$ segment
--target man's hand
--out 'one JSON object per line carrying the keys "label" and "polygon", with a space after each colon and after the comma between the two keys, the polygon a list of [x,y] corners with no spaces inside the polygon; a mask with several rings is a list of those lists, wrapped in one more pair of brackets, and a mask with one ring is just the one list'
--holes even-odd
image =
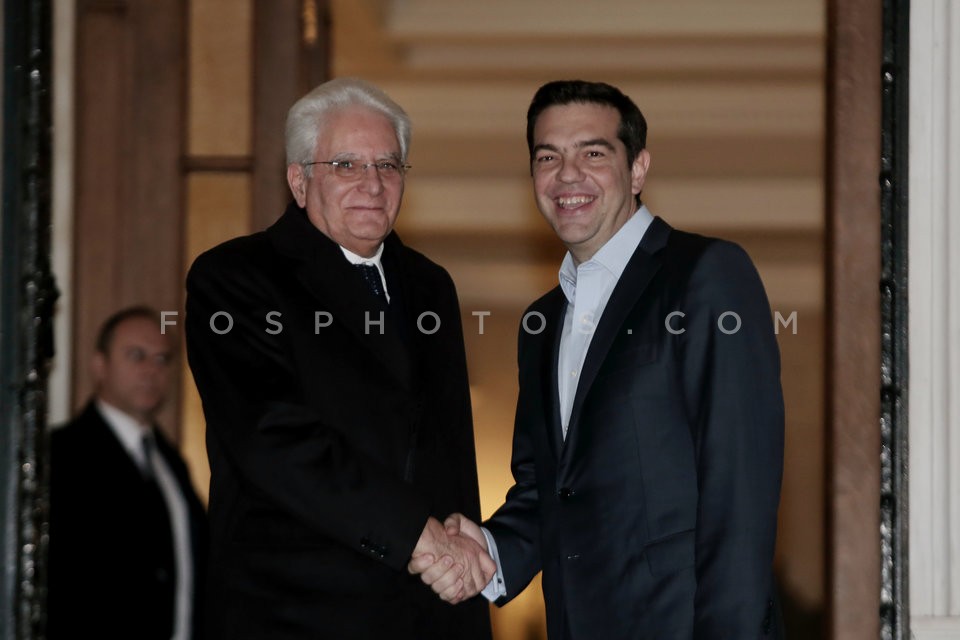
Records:
{"label": "man's hand", "polygon": [[[445,601],[456,604],[477,594],[487,585],[496,571],[496,566],[487,553],[486,541],[478,526],[458,513],[448,519],[444,525],[434,518],[429,518],[412,556],[407,570],[412,574],[420,574],[424,583],[428,585]],[[467,532],[479,535],[479,541],[472,535]],[[458,534],[462,528],[464,534]]]}
{"label": "man's hand", "polygon": [[488,552],[487,541],[479,525],[460,513],[453,513],[444,522],[444,527],[448,536],[464,535],[476,541],[484,550]]}

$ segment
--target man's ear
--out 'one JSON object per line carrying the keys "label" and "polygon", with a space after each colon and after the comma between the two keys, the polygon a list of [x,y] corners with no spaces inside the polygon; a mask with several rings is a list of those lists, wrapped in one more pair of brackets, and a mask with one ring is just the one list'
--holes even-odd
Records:
{"label": "man's ear", "polygon": [[107,365],[106,355],[99,351],[96,351],[91,360],[91,370],[95,384],[95,387],[98,387],[105,376]]}
{"label": "man's ear", "polygon": [[639,152],[631,168],[631,185],[633,195],[637,195],[642,191],[647,173],[649,169],[651,157],[648,151],[645,149]]}
{"label": "man's ear", "polygon": [[297,163],[292,163],[287,166],[287,181],[293,197],[300,208],[306,208],[306,187],[307,181],[304,167]]}

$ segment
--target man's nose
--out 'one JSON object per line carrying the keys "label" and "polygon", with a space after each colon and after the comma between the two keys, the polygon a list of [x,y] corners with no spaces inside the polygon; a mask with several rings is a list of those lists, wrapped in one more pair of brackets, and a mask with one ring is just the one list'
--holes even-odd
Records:
{"label": "man's nose", "polygon": [[141,363],[141,370],[151,375],[161,375],[166,373],[169,368],[169,363],[165,361],[161,361],[148,358]]}
{"label": "man's nose", "polygon": [[576,156],[561,158],[561,165],[557,175],[558,179],[563,182],[577,182],[581,180],[583,175],[580,165],[579,160]]}
{"label": "man's nose", "polygon": [[383,180],[376,165],[374,164],[367,164],[361,170],[361,185],[365,191],[373,193],[378,193],[383,190]]}

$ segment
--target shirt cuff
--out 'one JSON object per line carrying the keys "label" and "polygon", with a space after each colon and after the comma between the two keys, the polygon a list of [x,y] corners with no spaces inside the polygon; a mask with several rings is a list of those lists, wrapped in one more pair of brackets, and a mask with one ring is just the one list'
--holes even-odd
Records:
{"label": "shirt cuff", "polygon": [[496,565],[496,572],[484,589],[481,591],[481,595],[489,601],[494,602],[507,593],[503,576],[503,572],[496,543],[491,533],[484,527],[480,527],[487,543],[488,553]]}

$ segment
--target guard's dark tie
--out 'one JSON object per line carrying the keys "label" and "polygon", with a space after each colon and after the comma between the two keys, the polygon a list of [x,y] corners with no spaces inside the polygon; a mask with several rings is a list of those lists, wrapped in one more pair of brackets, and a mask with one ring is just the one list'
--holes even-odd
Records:
{"label": "guard's dark tie", "polygon": [[153,464],[153,457],[155,454],[155,444],[152,435],[144,435],[141,441],[142,450],[144,457],[144,463],[141,472],[145,479],[152,481],[156,480]]}
{"label": "guard's dark tie", "polygon": [[362,263],[354,265],[359,269],[362,276],[372,292],[383,304],[387,304],[387,300],[380,273],[378,268],[375,265]]}

